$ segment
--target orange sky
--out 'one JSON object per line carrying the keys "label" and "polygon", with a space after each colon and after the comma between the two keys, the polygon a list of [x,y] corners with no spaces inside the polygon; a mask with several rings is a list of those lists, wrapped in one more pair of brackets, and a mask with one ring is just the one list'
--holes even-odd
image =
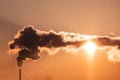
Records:
{"label": "orange sky", "polygon": [[[14,0],[0,0],[0,37],[1,35],[0,44],[0,80],[18,80],[18,70],[16,62],[16,56],[18,55],[8,55],[7,53],[8,47],[7,45],[8,41],[12,40],[14,36],[17,32],[20,29],[24,26],[31,24],[32,24],[36,27],[42,30],[48,30],[52,29],[56,31],[62,31],[75,32],[83,34],[91,34],[104,35],[108,35],[112,32],[119,36],[120,35],[119,31],[120,27],[120,1],[118,0],[18,0],[20,1]],[[22,80],[120,80],[120,73],[119,66],[120,68],[120,63],[115,64],[109,61],[108,60],[106,55],[101,53],[96,53],[95,57],[92,62],[89,61],[87,57],[85,52],[81,52],[78,54],[72,55],[74,54],[69,54],[64,52],[60,52],[59,54],[52,56],[48,56],[47,54],[43,55],[42,53],[41,59],[37,61],[25,61],[24,65],[23,66],[23,75]]]}

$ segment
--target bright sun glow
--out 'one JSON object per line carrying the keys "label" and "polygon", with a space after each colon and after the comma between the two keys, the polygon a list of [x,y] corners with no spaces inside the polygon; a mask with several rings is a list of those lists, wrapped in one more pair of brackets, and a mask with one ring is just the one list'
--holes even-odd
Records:
{"label": "bright sun glow", "polygon": [[91,56],[92,56],[96,48],[96,46],[94,42],[90,41],[86,42],[88,43],[85,43],[83,47],[90,57]]}

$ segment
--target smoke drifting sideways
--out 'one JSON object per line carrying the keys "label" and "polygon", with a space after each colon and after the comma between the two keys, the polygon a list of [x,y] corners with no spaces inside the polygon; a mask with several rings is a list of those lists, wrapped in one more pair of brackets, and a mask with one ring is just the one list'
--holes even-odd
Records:
{"label": "smoke drifting sideways", "polygon": [[[61,49],[71,48],[71,47],[76,49],[76,50],[78,49],[88,41],[90,41],[90,40],[94,42],[97,46],[101,47],[105,47],[107,46],[111,47],[107,52],[111,53],[110,52],[111,49],[112,51],[112,55],[108,56],[112,59],[110,60],[114,60],[111,58],[113,55],[113,59],[115,56],[120,62],[120,58],[119,54],[120,55],[119,51],[120,47],[120,37],[112,37],[106,36],[90,35],[79,35],[81,34],[70,32],[72,33],[64,32],[65,31],[56,32],[52,30],[51,30],[47,32],[48,31],[43,31],[36,29],[31,25],[28,26],[23,28],[24,29],[19,30],[17,34],[15,35],[14,40],[13,40],[9,42],[8,43],[9,48],[17,53],[18,51],[17,63],[19,67],[22,67],[23,61],[27,58],[29,58],[33,60],[36,60],[40,58],[39,54],[42,49],[45,48],[49,49],[56,48],[54,49],[63,48]],[[116,50],[114,50],[114,46],[115,48]],[[117,55],[115,52],[117,51]]]}

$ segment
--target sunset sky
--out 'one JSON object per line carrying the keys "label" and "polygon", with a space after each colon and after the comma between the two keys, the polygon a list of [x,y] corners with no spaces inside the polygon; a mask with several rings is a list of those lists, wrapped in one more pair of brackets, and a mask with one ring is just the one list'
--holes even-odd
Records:
{"label": "sunset sky", "polygon": [[[48,31],[52,29],[57,32],[62,31],[79,33],[81,34],[96,35],[109,36],[111,32],[112,34],[113,32],[116,37],[120,35],[119,31],[120,27],[120,1],[118,0],[0,0],[0,37],[1,35],[0,42],[0,80],[18,80],[18,69],[16,61],[17,54],[12,55],[7,53],[8,51],[8,41],[13,40],[14,36],[18,31],[20,29],[28,25],[32,25],[36,28],[41,30]],[[86,52],[81,50],[78,54],[74,53],[71,54],[67,52],[67,53],[63,51],[53,56],[49,56],[46,52],[42,53],[40,53],[42,58],[36,61],[28,60],[27,59],[24,63],[22,69],[22,80],[120,80],[120,62],[115,63],[108,60],[107,55],[101,52],[102,51],[93,53],[95,54],[92,60],[90,60]]]}

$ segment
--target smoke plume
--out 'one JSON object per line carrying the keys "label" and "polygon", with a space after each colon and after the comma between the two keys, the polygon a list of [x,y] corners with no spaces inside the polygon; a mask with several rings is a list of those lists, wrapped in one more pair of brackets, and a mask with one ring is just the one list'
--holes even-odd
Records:
{"label": "smoke plume", "polygon": [[[36,60],[40,58],[40,56],[38,55],[43,48],[46,49],[53,49],[53,48],[57,50],[61,49],[59,48],[65,49],[71,47],[76,49],[77,50],[79,48],[88,41],[93,41],[97,46],[102,47],[113,47],[111,48],[115,47],[115,50],[112,49],[112,53],[113,55],[111,56],[117,55],[117,60],[119,60],[120,56],[119,52],[120,46],[120,37],[112,37],[106,36],[90,35],[81,35],[77,33],[71,33],[60,31],[61,32],[56,32],[52,30],[48,31],[49,32],[39,30],[34,28],[33,26],[29,25],[29,26],[22,28],[24,29],[19,30],[17,34],[15,35],[14,40],[13,40],[8,43],[10,50],[13,50],[18,52],[17,63],[19,67],[21,67],[23,63],[23,60],[27,59],[25,58],[30,58],[34,60]],[[114,52],[116,52],[117,50],[117,54],[115,55]],[[106,51],[110,53],[110,49],[109,51]]]}

